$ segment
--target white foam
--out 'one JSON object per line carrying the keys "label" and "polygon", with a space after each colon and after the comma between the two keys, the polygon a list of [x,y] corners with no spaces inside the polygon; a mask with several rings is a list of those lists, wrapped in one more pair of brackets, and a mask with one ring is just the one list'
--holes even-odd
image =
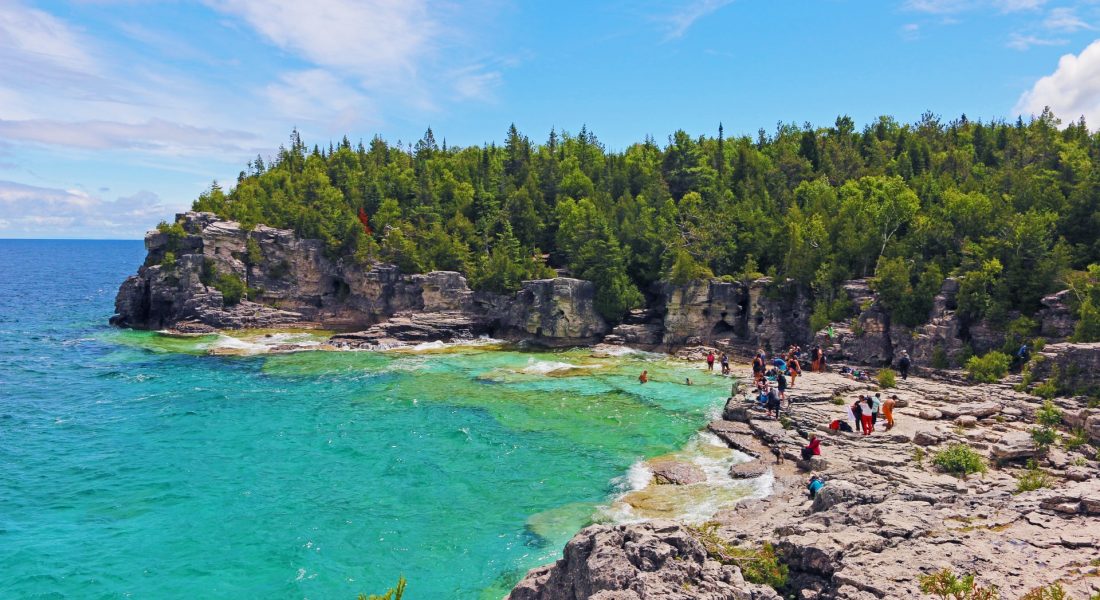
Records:
{"label": "white foam", "polygon": [[590,368],[563,362],[534,360],[536,359],[529,359],[528,366],[519,371],[530,374],[548,374],[558,372],[566,372],[572,370]]}

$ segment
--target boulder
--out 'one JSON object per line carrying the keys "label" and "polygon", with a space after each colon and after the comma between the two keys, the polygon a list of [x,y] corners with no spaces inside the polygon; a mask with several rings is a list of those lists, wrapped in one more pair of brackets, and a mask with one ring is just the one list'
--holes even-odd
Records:
{"label": "boulder", "polygon": [[998,414],[1002,408],[1002,404],[992,401],[958,404],[946,404],[939,409],[944,418],[955,419],[961,416],[971,416],[977,419],[986,418]]}
{"label": "boulder", "polygon": [[730,477],[737,479],[746,479],[758,477],[764,475],[769,471],[769,467],[760,460],[752,460],[747,462],[733,465],[729,470]]}
{"label": "boulder", "polygon": [[970,415],[962,415],[954,418],[954,423],[958,426],[966,428],[971,428],[977,425],[978,421],[977,417]]}
{"label": "boulder", "polygon": [[927,420],[938,420],[943,418],[944,414],[940,411],[936,409],[921,409],[918,414],[919,418]]}
{"label": "boulder", "polygon": [[513,589],[505,600],[585,600],[598,598],[603,600],[652,599],[673,600],[775,600],[781,598],[772,588],[746,583],[737,567],[718,563],[709,557],[703,545],[683,526],[677,523],[659,520],[639,524],[623,525],[595,525],[582,530],[566,545],[562,558],[553,564],[533,569]]}
{"label": "boulder", "polygon": [[1000,440],[993,444],[990,448],[990,454],[993,459],[1000,462],[1004,462],[1032,458],[1038,455],[1038,449],[1028,432],[1020,431],[1012,431],[1001,436]]}
{"label": "boulder", "polygon": [[657,459],[649,462],[648,466],[653,473],[656,484],[687,485],[706,481],[706,475],[700,468],[693,464],[681,461],[665,459]]}

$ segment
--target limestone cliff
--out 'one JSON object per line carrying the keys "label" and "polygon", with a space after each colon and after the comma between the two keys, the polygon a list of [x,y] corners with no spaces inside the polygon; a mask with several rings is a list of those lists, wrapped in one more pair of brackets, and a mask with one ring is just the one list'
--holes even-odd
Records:
{"label": "limestone cliff", "polygon": [[[562,278],[524,282],[522,289],[511,296],[472,291],[460,273],[402,274],[395,266],[379,264],[362,265],[350,260],[333,261],[324,254],[321,241],[298,238],[292,231],[259,226],[248,232],[234,222],[222,220],[210,213],[189,212],[176,216],[184,231],[183,236],[153,230],[145,238],[148,257],[138,273],[124,281],[116,299],[116,314],[110,321],[116,325],[146,329],[213,327],[218,328],[313,326],[343,330],[367,330],[398,318],[394,326],[360,338],[359,343],[402,338],[401,319],[417,322],[416,330],[422,338],[445,339],[467,335],[489,334],[508,339],[526,340],[547,345],[585,344],[599,341],[609,328],[594,308],[595,291],[591,282]],[[249,292],[237,303],[228,302],[217,281],[238,280]]]}

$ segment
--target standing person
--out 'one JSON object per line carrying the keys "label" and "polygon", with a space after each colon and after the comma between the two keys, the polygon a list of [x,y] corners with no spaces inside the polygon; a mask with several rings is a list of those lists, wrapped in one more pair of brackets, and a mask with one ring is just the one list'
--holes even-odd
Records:
{"label": "standing person", "polygon": [[754,381],[759,381],[764,378],[765,367],[762,350],[756,354],[753,360],[752,367],[753,371]]}
{"label": "standing person", "polygon": [[814,372],[819,372],[823,370],[823,352],[821,348],[816,346],[812,349],[811,358],[812,356],[811,370]]}
{"label": "standing person", "polygon": [[647,370],[643,370],[641,374],[638,379],[641,384],[644,384],[648,382],[648,374]]}
{"label": "standing person", "polygon": [[864,436],[868,436],[874,431],[873,416],[873,408],[871,399],[865,396],[860,403],[861,415],[860,415],[863,433]]}
{"label": "standing person", "polygon": [[886,423],[886,432],[893,428],[894,424],[893,414],[893,410],[895,407],[898,399],[897,395],[893,395],[883,402],[882,407],[883,413]]}
{"label": "standing person", "polygon": [[864,399],[864,395],[860,395],[857,401],[852,404],[849,408],[849,412],[851,413],[853,419],[855,431],[860,431],[862,422],[862,403]]}
{"label": "standing person", "polygon": [[792,354],[788,361],[788,370],[790,374],[790,387],[794,388],[797,377],[801,375],[802,370],[799,360]]}
{"label": "standing person", "polygon": [[776,369],[776,381],[779,394],[781,400],[786,400],[785,394],[787,387],[787,381],[786,377],[782,371]]}
{"label": "standing person", "polygon": [[713,372],[713,368],[715,361],[715,355],[713,351],[709,351],[706,357],[706,361],[708,370]]}
{"label": "standing person", "polygon": [[721,367],[723,375],[730,375],[730,368],[728,355],[724,351],[720,358]]}
{"label": "standing person", "polygon": [[877,425],[877,420],[879,416],[881,410],[882,404],[881,393],[877,392],[871,399],[872,407],[872,426]]}
{"label": "standing person", "polygon": [[902,350],[900,358],[898,364],[899,371],[901,375],[903,380],[907,380],[907,378],[911,365],[911,360],[906,350]]}

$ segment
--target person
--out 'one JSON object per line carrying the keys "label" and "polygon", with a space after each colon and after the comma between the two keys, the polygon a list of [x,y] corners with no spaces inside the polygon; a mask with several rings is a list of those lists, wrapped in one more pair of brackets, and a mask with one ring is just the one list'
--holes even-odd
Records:
{"label": "person", "polygon": [[849,407],[849,413],[851,414],[854,424],[854,428],[857,432],[861,429],[862,418],[862,402],[865,396],[860,395],[858,400]]}
{"label": "person", "polygon": [[640,383],[644,384],[648,382],[648,374],[647,370],[644,370],[638,378]]}
{"label": "person", "polygon": [[1030,351],[1026,343],[1023,343],[1013,356],[1012,367],[1013,372],[1022,370],[1030,359]]}
{"label": "person", "polygon": [[795,387],[796,378],[801,375],[801,365],[797,358],[792,354],[788,361],[788,370],[790,374],[790,380],[789,387]]}
{"label": "person", "polygon": [[780,395],[777,389],[774,387],[768,386],[766,410],[770,416],[774,416],[774,418],[778,419],[780,414]]}
{"label": "person", "polygon": [[692,381],[690,378],[686,378],[685,381],[685,385],[689,386],[693,385]]}
{"label": "person", "polygon": [[787,380],[785,376],[782,371],[778,370],[776,372],[776,382],[780,399],[785,401],[786,399],[785,392],[787,388]]}
{"label": "person", "polygon": [[814,346],[811,351],[811,372],[819,372],[819,363],[821,354],[821,350],[819,346]]}
{"label": "person", "polygon": [[801,455],[803,460],[806,461],[810,460],[814,456],[821,455],[820,440],[816,435],[811,435],[809,441],[808,445],[802,448]]}
{"label": "person", "polygon": [[[852,428],[846,420],[834,419],[829,426],[830,430],[834,431],[853,432]],[[849,411],[851,410],[849,407]]]}
{"label": "person", "polygon": [[898,365],[899,372],[903,380],[906,380],[911,366],[911,360],[906,350],[902,350]]}
{"label": "person", "polygon": [[782,358],[777,356],[773,359],[772,363],[774,368],[779,371],[784,372],[787,370],[787,365],[786,361]]}
{"label": "person", "polygon": [[765,370],[763,355],[763,351],[759,351],[754,357],[752,365],[754,381],[758,381],[763,379]]}
{"label": "person", "polygon": [[824,487],[824,481],[819,475],[813,475],[810,479],[807,487],[809,498],[811,499],[815,498],[816,494]]}
{"label": "person", "polygon": [[721,369],[723,375],[729,375],[731,371],[728,356],[724,351],[720,357]]}
{"label": "person", "polygon": [[865,436],[869,435],[874,431],[873,418],[873,411],[872,400],[868,397],[864,397],[860,404],[861,413],[860,414],[863,432]]}
{"label": "person", "polygon": [[877,425],[877,420],[879,416],[881,410],[882,404],[881,393],[877,392],[871,399],[872,403],[872,426]]}
{"label": "person", "polygon": [[887,400],[883,402],[882,407],[884,417],[886,424],[885,430],[888,431],[893,428],[894,424],[893,414],[893,410],[895,407],[898,400],[897,395],[891,395]]}
{"label": "person", "polygon": [[715,355],[713,351],[709,351],[706,357],[706,361],[708,370],[713,372],[713,368],[715,361]]}

